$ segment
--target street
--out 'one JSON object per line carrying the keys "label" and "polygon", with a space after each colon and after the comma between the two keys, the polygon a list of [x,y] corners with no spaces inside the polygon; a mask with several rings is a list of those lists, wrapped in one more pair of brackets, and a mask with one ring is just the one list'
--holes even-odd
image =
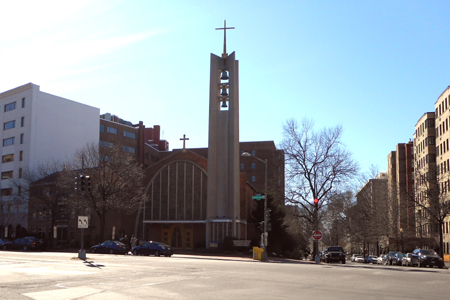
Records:
{"label": "street", "polygon": [[450,271],[446,269],[372,265],[356,263],[338,264],[315,264],[311,262],[286,260],[270,261],[266,263],[254,261],[249,257],[200,256],[176,254],[168,257],[93,254],[88,253],[86,261],[79,260],[76,253],[0,251],[0,299],[87,299],[91,300],[104,299],[441,299],[449,296]]}

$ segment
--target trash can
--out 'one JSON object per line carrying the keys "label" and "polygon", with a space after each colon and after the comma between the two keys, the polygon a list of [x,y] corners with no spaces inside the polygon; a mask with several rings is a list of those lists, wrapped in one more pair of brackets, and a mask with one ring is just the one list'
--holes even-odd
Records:
{"label": "trash can", "polygon": [[263,248],[259,248],[258,253],[258,260],[261,260],[262,259],[262,255],[264,251],[264,249]]}
{"label": "trash can", "polygon": [[258,260],[258,256],[259,250],[261,248],[257,247],[253,247],[253,260]]}

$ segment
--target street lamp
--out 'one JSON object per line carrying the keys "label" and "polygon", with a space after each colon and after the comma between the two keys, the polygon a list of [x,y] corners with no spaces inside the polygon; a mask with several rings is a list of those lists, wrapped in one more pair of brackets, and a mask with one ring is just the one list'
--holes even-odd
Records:
{"label": "street lamp", "polygon": [[247,152],[243,152],[240,156],[247,157],[252,157],[265,164],[265,185],[264,206],[264,219],[263,246],[263,250],[264,250],[262,254],[261,261],[267,261],[268,259],[266,243],[268,236],[267,229],[268,225],[267,218],[267,159],[263,160],[255,156],[254,156]]}
{"label": "street lamp", "polygon": [[403,228],[400,228],[401,238],[402,249],[402,253],[404,253],[404,249],[403,234]]}

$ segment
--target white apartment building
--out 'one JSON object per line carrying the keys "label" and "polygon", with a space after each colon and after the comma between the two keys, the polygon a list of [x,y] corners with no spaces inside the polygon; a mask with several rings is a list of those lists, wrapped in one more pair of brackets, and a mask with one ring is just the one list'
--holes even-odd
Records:
{"label": "white apartment building", "polygon": [[[437,176],[439,187],[441,202],[450,201],[450,130],[449,126],[450,120],[450,86],[448,86],[441,94],[435,103],[435,123],[436,145],[436,156]],[[443,225],[443,240],[444,244],[443,246],[444,254],[450,254],[450,216],[447,216]]]}
{"label": "white apartment building", "polygon": [[40,91],[40,86],[30,83],[22,86],[0,93],[0,122],[3,126],[0,133],[2,162],[0,166],[1,179],[0,184],[1,191],[0,212],[0,236],[5,236],[7,230],[11,236],[11,230],[15,231],[19,225],[28,229],[28,206],[19,198],[22,192],[20,181],[25,170],[32,170],[39,165],[44,165],[51,161],[63,162],[73,160],[75,153],[89,142],[99,143],[99,123],[100,109]]}

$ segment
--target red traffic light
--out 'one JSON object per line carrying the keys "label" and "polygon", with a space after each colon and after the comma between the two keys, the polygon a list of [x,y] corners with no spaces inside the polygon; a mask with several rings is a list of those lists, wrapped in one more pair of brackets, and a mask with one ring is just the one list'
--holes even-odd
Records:
{"label": "red traffic light", "polygon": [[318,204],[319,200],[317,198],[315,199],[314,200],[314,204]]}

